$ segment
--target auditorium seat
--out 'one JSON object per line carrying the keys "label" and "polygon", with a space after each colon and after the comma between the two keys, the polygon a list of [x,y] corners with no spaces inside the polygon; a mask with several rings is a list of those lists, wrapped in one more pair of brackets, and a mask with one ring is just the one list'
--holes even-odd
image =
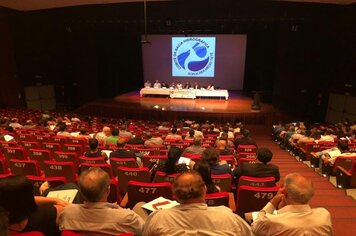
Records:
{"label": "auditorium seat", "polygon": [[65,177],[68,183],[69,182],[76,182],[78,178],[77,173],[76,175],[74,164],[70,162],[61,162],[49,161],[45,161],[44,163],[44,167],[43,172],[44,170],[45,177]]}
{"label": "auditorium seat", "polygon": [[335,176],[337,171],[337,167],[342,167],[347,170],[351,169],[352,163],[355,159],[356,161],[356,154],[355,152],[355,156],[340,156],[336,157],[334,164],[332,166],[324,163],[322,160],[321,165],[321,174],[324,176],[331,176],[329,175]]}
{"label": "auditorium seat", "polygon": [[25,149],[26,148],[27,151],[32,148],[32,149],[36,149],[40,148],[40,146],[39,142],[31,141],[22,141],[22,145]]}
{"label": "auditorium seat", "polygon": [[1,158],[0,159],[0,174],[9,174],[9,171],[8,166],[6,160],[7,159]]}
{"label": "auditorium seat", "polygon": [[244,218],[244,213],[255,211],[259,211],[272,199],[279,189],[279,187],[274,187],[264,188],[248,186],[242,186],[237,189],[237,200],[236,202],[237,214]]}
{"label": "auditorium seat", "polygon": [[88,142],[85,138],[78,138],[72,137],[74,138],[70,138],[67,140],[67,144],[80,145],[84,148]]}
{"label": "auditorium seat", "polygon": [[246,152],[240,152],[239,154],[238,152],[238,157],[241,158],[243,158],[256,159],[257,157],[256,153]]}
{"label": "auditorium seat", "polygon": [[52,160],[51,152],[49,150],[37,149],[29,149],[28,152],[29,159],[34,160],[36,160],[39,164],[41,170],[43,170],[43,165],[44,161],[48,161]]}
{"label": "auditorium seat", "polygon": [[19,233],[13,235],[20,236],[45,236],[44,234],[38,231],[30,231],[32,232]]}
{"label": "auditorium seat", "polygon": [[336,177],[337,183],[337,187],[342,188],[356,188],[356,160],[353,160],[351,165],[350,168],[347,169],[341,166],[338,166],[337,168]]}
{"label": "auditorium seat", "polygon": [[253,158],[239,158],[238,162],[238,166],[240,166],[244,163],[256,163],[257,160]]}
{"label": "auditorium seat", "polygon": [[146,155],[142,157],[143,168],[144,167],[150,167],[154,162],[158,163],[163,161],[163,162],[167,160],[168,158],[167,156],[153,155]]}
{"label": "auditorium seat", "polygon": [[79,165],[83,163],[96,164],[104,164],[106,163],[103,157],[88,157],[80,156],[78,160],[79,160]]}
{"label": "auditorium seat", "polygon": [[137,162],[135,158],[116,158],[112,157],[111,159],[110,157],[110,163],[112,167],[112,169],[114,176],[117,176],[118,174],[117,168],[120,166],[123,167],[133,168],[137,168]]}
{"label": "auditorium seat", "polygon": [[65,177],[44,177],[27,175],[26,177],[33,183],[34,193],[37,196],[41,195],[39,189],[42,184],[47,181],[49,184],[50,188],[54,188],[64,184],[67,182]]}
{"label": "auditorium seat", "polygon": [[166,182],[158,183],[150,183],[135,181],[130,181],[129,180],[127,189],[128,197],[128,203],[126,207],[132,208],[139,202],[149,202],[159,197],[163,197],[169,199],[173,199],[172,192],[172,187],[171,183]]}
{"label": "auditorium seat", "polygon": [[53,159],[58,162],[72,162],[77,170],[79,164],[78,155],[76,153],[72,152],[67,152],[56,151],[53,155]]}
{"label": "auditorium seat", "polygon": [[10,147],[4,147],[3,151],[4,153],[6,159],[8,163],[10,159],[25,160],[27,160],[27,153],[25,149],[26,148],[20,147],[12,147],[8,146]]}
{"label": "auditorium seat", "polygon": [[84,151],[83,150],[83,146],[76,144],[64,144],[63,147],[63,152],[72,152],[76,153],[79,156],[83,155]]}
{"label": "auditorium seat", "polygon": [[238,145],[237,150],[238,153],[242,152],[247,153],[256,153],[257,149],[258,148],[254,145]]}
{"label": "auditorium seat", "polygon": [[82,163],[80,167],[80,173],[84,172],[83,171],[87,170],[92,167],[95,167],[100,168],[106,172],[111,177],[109,178],[114,178],[113,171],[112,173],[112,168],[110,164],[96,164],[86,163]]}
{"label": "auditorium seat", "polygon": [[61,144],[59,145],[62,146],[66,143],[69,138],[69,137],[64,136],[60,136],[56,135],[57,136],[50,137],[50,142],[57,143]]}
{"label": "auditorium seat", "polygon": [[18,147],[18,145],[15,141],[11,141],[7,142],[2,140],[0,142],[0,147],[3,151],[3,148],[8,147]]}
{"label": "auditorium seat", "polygon": [[48,135],[35,135],[34,137],[34,141],[36,141],[40,143],[40,145],[45,142],[49,142],[50,138],[50,136]]}
{"label": "auditorium seat", "polygon": [[274,177],[265,177],[261,178],[245,176],[240,176],[237,188],[241,187],[239,186],[243,186],[262,187],[272,187],[276,186]]}
{"label": "auditorium seat", "polygon": [[56,151],[61,151],[61,145],[59,143],[49,142],[43,142],[41,146],[41,149],[49,150],[51,153],[52,154]]}
{"label": "auditorium seat", "polygon": [[159,154],[159,151],[154,148],[135,148],[131,150],[134,151],[136,155],[155,155]]}
{"label": "auditorium seat", "polygon": [[219,186],[221,191],[224,192],[230,192],[232,188],[232,176],[229,174],[224,174],[214,175],[214,174],[210,177],[212,177],[212,180],[215,185]]}
{"label": "auditorium seat", "polygon": [[216,193],[206,194],[205,198],[205,202],[206,202],[208,206],[224,206],[229,207],[229,193],[227,192],[218,192],[220,193]]}
{"label": "auditorium seat", "polygon": [[175,177],[179,175],[180,174],[173,174],[167,175],[165,172],[157,171],[155,174],[153,181],[154,182],[156,183],[167,182],[173,183]]}
{"label": "auditorium seat", "polygon": [[8,164],[12,174],[17,175],[26,175],[41,176],[41,174],[39,166],[37,161],[33,160],[23,160],[11,159]]}
{"label": "auditorium seat", "polygon": [[219,155],[220,160],[224,160],[225,161],[232,166],[235,162],[235,156],[233,155]]}
{"label": "auditorium seat", "polygon": [[133,168],[119,167],[117,168],[118,172],[118,178],[119,184],[120,196],[122,197],[126,194],[127,190],[128,182],[130,181],[149,182],[150,182],[150,174],[149,169],[145,167],[141,168]]}

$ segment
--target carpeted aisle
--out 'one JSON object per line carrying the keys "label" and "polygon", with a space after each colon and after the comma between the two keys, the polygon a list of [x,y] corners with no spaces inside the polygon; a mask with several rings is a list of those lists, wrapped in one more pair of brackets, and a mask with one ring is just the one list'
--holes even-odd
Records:
{"label": "carpeted aisle", "polygon": [[339,236],[356,236],[356,201],[352,198],[346,195],[346,190],[338,189],[328,181],[328,179],[321,176],[311,168],[301,162],[298,161],[286,151],[281,149],[271,138],[269,135],[264,135],[260,133],[260,135],[253,135],[253,138],[256,140],[259,147],[267,147],[272,150],[273,154],[274,154],[272,162],[273,163],[279,166],[282,180],[285,175],[292,172],[298,172],[312,179],[315,190],[315,195],[311,201],[311,207],[324,207],[329,210],[332,216],[332,220],[334,229],[334,235]]}

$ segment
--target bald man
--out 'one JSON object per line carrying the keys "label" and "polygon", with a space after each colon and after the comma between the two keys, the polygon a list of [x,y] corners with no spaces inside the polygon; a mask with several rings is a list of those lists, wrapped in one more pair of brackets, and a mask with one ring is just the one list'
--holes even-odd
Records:
{"label": "bald man", "polygon": [[173,193],[178,201],[181,205],[169,209],[157,211],[151,214],[146,221],[143,233],[143,235],[151,236],[168,235],[172,236],[191,235],[232,235],[236,236],[243,235],[245,236],[252,235],[249,225],[242,219],[228,208],[224,206],[210,207],[205,203],[206,187],[200,175],[196,172],[191,172],[189,173],[184,173],[175,178],[173,186]]}
{"label": "bald man", "polygon": [[105,126],[104,128],[103,126],[102,132],[97,133],[95,137],[99,142],[105,142],[108,137],[111,136],[111,131],[110,127]]}
{"label": "bald man", "polygon": [[100,168],[92,167],[81,174],[78,184],[81,195],[84,200],[84,204],[72,204],[64,208],[59,217],[59,227],[61,231],[66,230],[76,231],[85,235],[117,235],[123,233],[132,233],[136,235],[141,235],[144,223],[143,219],[131,210],[121,208],[116,204],[107,203],[107,198],[110,192],[110,178],[108,174]]}
{"label": "bald man", "polygon": [[298,173],[291,173],[286,176],[283,187],[278,192],[272,200],[258,213],[258,217],[252,224],[252,231],[257,236],[261,235],[265,236],[272,235],[306,235],[310,236],[329,235],[333,234],[331,219],[330,214],[325,208],[311,208],[308,203],[314,194],[313,184],[310,180]]}

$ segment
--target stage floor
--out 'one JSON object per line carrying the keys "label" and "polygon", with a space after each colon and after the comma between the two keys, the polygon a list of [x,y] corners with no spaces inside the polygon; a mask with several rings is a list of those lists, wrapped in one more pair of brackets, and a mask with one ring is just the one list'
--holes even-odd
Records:
{"label": "stage floor", "polygon": [[181,99],[162,97],[140,97],[139,91],[134,91],[109,99],[103,99],[89,103],[78,109],[77,113],[110,117],[111,116],[118,117],[123,116],[128,118],[168,120],[180,118],[201,119],[214,119],[227,120],[231,121],[235,119],[249,119],[254,124],[261,122],[266,123],[270,123],[275,111],[271,104],[262,104],[261,111],[255,111],[251,110],[252,98],[244,96],[239,92],[235,91],[229,91],[229,100],[212,98],[213,99]]}

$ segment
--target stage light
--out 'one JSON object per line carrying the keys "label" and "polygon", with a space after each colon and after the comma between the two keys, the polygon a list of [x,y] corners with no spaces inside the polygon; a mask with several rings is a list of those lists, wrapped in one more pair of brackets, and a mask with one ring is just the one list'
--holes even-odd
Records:
{"label": "stage light", "polygon": [[165,109],[163,106],[161,110],[164,111]]}
{"label": "stage light", "polygon": [[202,110],[205,110],[205,107],[201,107]]}
{"label": "stage light", "polygon": [[159,109],[160,107],[157,105],[154,106],[155,109]]}

